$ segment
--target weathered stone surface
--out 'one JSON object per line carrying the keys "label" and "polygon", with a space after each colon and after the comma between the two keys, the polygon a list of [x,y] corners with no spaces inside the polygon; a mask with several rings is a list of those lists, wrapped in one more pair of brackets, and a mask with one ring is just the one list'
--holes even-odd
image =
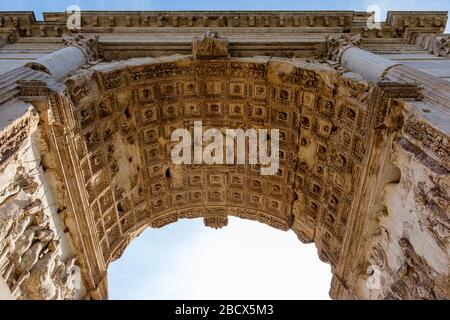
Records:
{"label": "weathered stone surface", "polygon": [[[5,74],[0,83],[0,266],[2,279],[12,296],[19,299],[107,299],[107,270],[109,263],[121,257],[128,244],[147,227],[159,228],[183,218],[203,218],[205,225],[214,228],[226,227],[230,215],[257,221],[282,230],[292,230],[303,243],[315,242],[319,258],[331,265],[333,274],[330,295],[336,299],[449,299],[449,255],[449,112],[450,100],[448,84],[423,66],[420,71],[401,63],[414,49],[428,58],[426,40],[431,35],[441,37],[447,14],[391,12],[379,30],[366,30],[367,13],[343,12],[265,12],[165,13],[131,13],[90,12],[85,14],[81,31],[95,37],[66,37],[65,14],[45,13],[46,22],[37,25],[33,17],[24,13],[1,13],[0,23],[16,30],[3,36],[0,64],[4,50],[14,50],[20,45],[43,44],[41,57]],[[171,133],[178,128],[193,129],[193,122],[200,120],[205,128],[267,128],[280,130],[280,165],[276,176],[261,176],[259,165],[175,165],[171,160]],[[63,38],[67,46],[49,48]],[[431,56],[445,64],[446,58]]]}
{"label": "weathered stone surface", "polygon": [[224,58],[228,57],[229,51],[228,45],[228,41],[226,38],[222,37],[216,32],[207,32],[203,37],[199,37],[193,40],[193,55],[194,59],[211,59]]}
{"label": "weathered stone surface", "polygon": [[[2,150],[3,160],[0,166],[0,270],[2,279],[8,286],[13,297],[20,299],[68,299],[79,298],[83,295],[80,274],[74,265],[76,260],[69,240],[66,235],[57,215],[59,199],[52,196],[53,190],[58,189],[58,183],[55,179],[53,170],[47,156],[41,157],[40,152],[47,146],[38,127],[38,116],[36,110],[31,105],[18,102],[2,106],[0,113],[3,117],[8,109],[19,111],[21,107],[29,108],[20,118],[3,129],[2,133],[12,132],[3,137],[4,146],[10,146],[9,141],[16,141],[11,150]],[[22,139],[13,134],[16,130],[21,133]]]}

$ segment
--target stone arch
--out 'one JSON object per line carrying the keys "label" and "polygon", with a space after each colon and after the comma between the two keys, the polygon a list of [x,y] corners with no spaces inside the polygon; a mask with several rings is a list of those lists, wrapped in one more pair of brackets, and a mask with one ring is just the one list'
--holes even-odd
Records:
{"label": "stone arch", "polygon": [[[194,41],[193,55],[176,55],[86,64],[73,71],[72,64],[65,69],[69,75],[55,82],[55,77],[46,75],[43,80],[23,81],[19,83],[23,99],[31,101],[41,115],[42,127],[51,142],[51,155],[60,165],[59,172],[67,199],[61,203],[66,230],[73,240],[76,252],[80,253],[79,264],[91,298],[107,298],[107,265],[121,256],[129,243],[147,227],[159,228],[183,218],[203,218],[205,225],[215,228],[226,226],[229,215],[261,222],[282,230],[293,230],[302,242],[315,243],[321,260],[330,264],[334,275],[330,292],[331,297],[346,297],[356,274],[365,274],[363,258],[356,260],[350,258],[365,244],[360,244],[361,237],[368,233],[366,221],[380,199],[384,182],[379,176],[387,162],[395,134],[401,129],[402,121],[395,104],[397,96],[417,97],[416,87],[388,82],[366,82],[352,73],[344,73],[321,61],[270,57],[241,58],[228,56],[226,43],[218,34],[209,34]],[[204,128],[235,129],[259,128],[278,129],[280,133],[280,168],[275,176],[262,176],[258,165],[174,165],[170,158],[170,151],[175,143],[170,138],[172,131],[182,127],[192,131],[193,121],[201,120]]]}
{"label": "stone arch", "polygon": [[[316,243],[321,259],[331,264],[333,273],[330,296],[338,299],[361,298],[447,298],[448,260],[449,145],[447,120],[450,101],[448,82],[436,76],[432,68],[418,69],[397,59],[374,53],[380,48],[399,55],[407,54],[421,46],[425,52],[432,43],[449,41],[441,32],[446,13],[418,12],[414,32],[409,32],[411,12],[392,12],[383,26],[383,36],[362,29],[358,22],[365,13],[299,13],[302,19],[291,19],[290,13],[279,13],[267,18],[249,12],[249,24],[263,28],[242,29],[248,27],[244,20],[223,12],[223,19],[216,20],[216,14],[206,13],[206,20],[197,20],[196,13],[171,13],[161,20],[158,13],[126,13],[126,20],[118,17],[124,13],[92,13],[82,32],[101,36],[87,39],[80,33],[74,38],[63,36],[65,46],[15,69],[7,63],[2,83],[0,118],[4,120],[0,132],[0,180],[7,189],[0,190],[0,211],[15,213],[2,215],[7,230],[0,231],[0,272],[15,297],[35,296],[34,285],[23,287],[27,273],[9,273],[23,253],[40,258],[44,252],[63,252],[36,264],[36,273],[55,271],[54,278],[43,281],[42,298],[55,296],[46,287],[58,288],[60,298],[80,297],[107,298],[107,267],[109,262],[119,257],[128,243],[147,225],[157,227],[190,216],[202,216],[209,227],[225,226],[229,212],[267,223],[284,230],[293,229],[302,241]],[[280,177],[261,177],[255,167],[241,167],[235,185],[228,186],[235,169],[204,166],[177,168],[167,163],[168,135],[173,127],[188,126],[197,116],[210,126],[239,128],[269,126],[280,128],[285,140],[282,146],[282,164]],[[7,13],[12,16],[6,23],[20,31],[9,34],[8,41],[14,46],[19,37],[24,37],[18,45],[35,42],[34,37],[60,36],[67,17],[58,13],[43,23],[36,23],[31,13]],[[376,266],[388,276],[376,291],[368,287],[367,265]],[[42,174],[32,177],[39,186],[33,193],[14,177],[20,167],[29,175],[37,168]],[[30,250],[32,242],[19,243],[15,253],[11,247],[23,233],[31,234],[39,229],[41,250]],[[76,256],[81,273],[78,277],[87,291],[73,292],[69,277],[75,266],[70,254]],[[8,210],[9,202],[19,196],[40,208],[35,221],[29,222],[35,211],[23,206]],[[193,40],[191,55],[168,56],[173,53],[188,53],[192,36],[211,28],[228,33],[230,43],[215,31]],[[127,39],[128,35],[109,28],[117,23],[120,29],[139,33],[139,38]],[[177,46],[166,46],[178,26]],[[189,197],[199,191],[199,205],[194,209]],[[110,60],[153,55],[167,56],[119,61]],[[42,202],[42,192],[54,196],[54,201]],[[272,36],[262,41],[258,37],[267,31],[270,26]],[[254,57],[252,53],[297,58]],[[185,114],[185,102],[191,102],[192,114]],[[445,68],[449,59],[439,59],[436,63]],[[41,220],[58,222],[48,228]],[[187,198],[192,208],[182,207]],[[161,32],[154,38],[156,25]],[[187,19],[180,25],[180,14]],[[138,29],[132,24],[144,22]],[[57,267],[48,261],[55,258]]]}
{"label": "stone arch", "polygon": [[[5,226],[0,232],[0,287],[3,279],[14,297],[70,298],[75,297],[108,298],[106,278],[108,263],[118,258],[129,242],[147,225],[157,227],[184,217],[201,216],[210,227],[224,226],[231,213],[270,224],[278,228],[294,230],[302,241],[316,243],[321,259],[332,264],[333,277],[330,294],[333,298],[447,298],[449,222],[449,145],[447,121],[450,102],[449,84],[434,72],[448,69],[448,51],[441,50],[449,37],[442,34],[447,14],[432,12],[390,12],[381,32],[366,32],[360,22],[367,13],[355,12],[236,13],[198,12],[185,13],[119,12],[86,12],[82,30],[74,37],[63,36],[67,15],[61,12],[47,15],[44,22],[36,22],[32,13],[5,13],[0,19],[6,27],[7,54],[26,43],[43,43],[39,59],[12,63],[10,56],[3,60],[0,101],[0,131],[0,185],[0,214]],[[188,126],[197,117],[210,126],[238,128],[269,126],[281,129],[283,135],[281,176],[262,177],[255,167],[172,166],[167,160],[168,136],[173,127]],[[428,66],[401,59],[420,48],[441,56],[438,61],[428,54]],[[369,288],[368,266],[377,267],[385,276],[378,289]],[[86,291],[73,292],[71,282],[75,256],[81,273],[77,275]],[[27,267],[35,271],[31,278],[15,265],[26,256],[33,257]],[[231,42],[212,31],[191,41],[192,37],[211,28],[226,33]],[[32,177],[30,185],[15,179],[17,173]],[[111,59],[124,59],[155,55],[163,57],[111,62]],[[43,274],[40,293],[32,283]],[[229,185],[233,171],[239,170],[236,184]],[[20,196],[25,206],[9,207]],[[192,113],[185,115],[185,102],[191,102]],[[174,45],[172,34],[175,29],[181,32]],[[190,201],[191,193],[198,193],[200,201]],[[260,54],[293,58],[254,57]],[[55,45],[61,35],[65,48]],[[32,241],[18,241],[26,233]],[[52,43],[50,53],[42,48]],[[81,33],[94,35],[86,39]]]}
{"label": "stone arch", "polygon": [[[348,216],[359,179],[357,173],[362,169],[365,156],[370,148],[370,125],[375,109],[368,97],[371,91],[367,83],[349,78],[324,64],[270,57],[240,58],[212,58],[175,55],[158,58],[143,58],[100,64],[78,72],[66,81],[71,104],[55,104],[55,114],[61,115],[60,122],[70,131],[69,148],[80,173],[80,194],[85,196],[85,210],[91,213],[97,239],[106,265],[118,257],[134,234],[146,226],[161,227],[182,218],[204,218],[205,225],[216,228],[226,225],[228,215],[259,221],[282,230],[292,229],[304,243],[316,241],[322,259],[336,266],[346,230]],[[205,128],[276,128],[280,130],[280,168],[275,176],[260,176],[259,165],[173,165],[170,160],[170,133],[177,128],[187,128],[192,131],[192,122],[201,119]]]}

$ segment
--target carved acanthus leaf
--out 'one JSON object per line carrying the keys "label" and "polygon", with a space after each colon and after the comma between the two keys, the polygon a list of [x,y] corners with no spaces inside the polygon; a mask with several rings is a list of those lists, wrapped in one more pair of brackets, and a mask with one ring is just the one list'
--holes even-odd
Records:
{"label": "carved acanthus leaf", "polygon": [[83,51],[87,58],[89,62],[93,62],[98,60],[98,42],[99,36],[95,36],[86,38],[84,35],[80,34],[74,37],[66,35],[63,35],[63,43],[68,46],[75,46],[79,48]]}
{"label": "carved acanthus leaf", "polygon": [[361,38],[362,38],[360,34],[352,35],[345,34],[337,36],[328,36],[326,40],[327,42],[327,57],[328,59],[336,62],[340,62],[340,59],[344,51],[349,48],[355,46],[359,46],[361,43]]}

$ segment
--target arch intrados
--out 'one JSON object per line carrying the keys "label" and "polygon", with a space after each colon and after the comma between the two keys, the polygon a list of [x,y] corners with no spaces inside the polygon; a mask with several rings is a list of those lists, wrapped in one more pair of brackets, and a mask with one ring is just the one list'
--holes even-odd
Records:
{"label": "arch intrados", "polygon": [[[305,167],[317,168],[317,153],[323,152],[327,162],[332,154],[327,149],[327,140],[337,135],[333,117],[324,108],[342,108],[342,101],[359,105],[358,94],[367,92],[368,84],[347,77],[326,65],[303,60],[268,57],[211,59],[201,60],[190,56],[174,55],[160,58],[141,58],[99,64],[78,72],[65,81],[73,104],[73,119],[66,119],[73,134],[74,147],[84,175],[85,190],[94,221],[98,227],[97,234],[103,244],[105,261],[115,260],[122,253],[128,243],[147,226],[161,227],[182,218],[203,218],[206,225],[217,228],[227,224],[227,215],[258,221],[282,230],[293,229],[304,243],[314,241],[316,234],[316,218],[320,213],[322,200],[306,197],[305,193],[317,191],[325,193],[319,181],[309,191],[299,185]],[[280,151],[285,153],[285,159],[280,160],[281,175],[266,177],[257,175],[254,168],[234,168],[215,166],[174,167],[167,159],[167,147],[170,143],[167,130],[186,126],[187,121],[202,120],[204,126],[235,128],[262,127],[279,128],[286,141],[280,143]],[[191,181],[198,170],[202,188],[196,188]],[[230,108],[232,104],[242,106],[242,114],[233,115]],[[207,196],[215,190],[219,192],[221,201],[215,202]],[[219,113],[208,112],[212,102],[219,105]],[[215,177],[222,181],[215,187],[206,180]],[[154,146],[158,160],[150,161],[148,152],[152,152]],[[255,115],[255,107],[264,108],[262,119]],[[145,136],[147,128],[157,134],[157,139]],[[316,139],[313,132],[325,128],[329,129]],[[175,115],[166,114],[168,104],[175,107]],[[181,195],[186,204],[178,205],[174,197]],[[195,205],[195,192],[200,192],[202,200]],[[234,176],[242,179],[236,186],[230,182]],[[232,197],[234,192],[241,195],[241,203]],[[193,114],[189,114],[186,105],[195,106]],[[256,205],[249,204],[252,196],[259,199]],[[255,180],[260,184],[259,190],[250,186]],[[276,195],[266,188],[275,187],[279,190]],[[148,174],[152,166],[158,173]],[[181,186],[173,186],[176,179]],[[170,178],[165,174],[169,168]],[[157,206],[165,207],[158,211]],[[303,146],[306,139],[308,146]]]}

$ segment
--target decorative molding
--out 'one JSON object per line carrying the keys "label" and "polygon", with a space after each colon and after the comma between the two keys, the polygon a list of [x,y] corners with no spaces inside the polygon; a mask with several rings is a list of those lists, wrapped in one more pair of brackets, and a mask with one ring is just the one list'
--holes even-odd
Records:
{"label": "decorative molding", "polygon": [[414,143],[436,160],[440,165],[450,170],[450,145],[448,136],[434,128],[430,125],[422,121],[407,121],[405,124],[403,129],[406,136]]}
{"label": "decorative molding", "polygon": [[422,34],[442,34],[447,23],[447,12],[443,11],[418,12],[410,11],[389,11],[387,15],[386,23],[392,27],[394,36],[402,37],[408,42],[406,43],[414,44],[417,37]]}

